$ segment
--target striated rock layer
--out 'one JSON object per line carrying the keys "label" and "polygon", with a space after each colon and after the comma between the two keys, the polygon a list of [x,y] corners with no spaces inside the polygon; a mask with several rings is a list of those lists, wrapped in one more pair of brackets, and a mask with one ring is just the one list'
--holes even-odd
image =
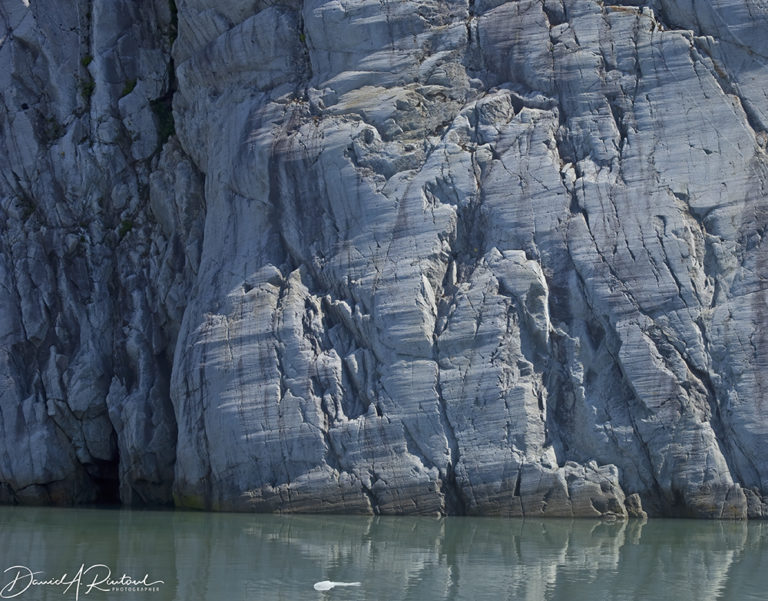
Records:
{"label": "striated rock layer", "polygon": [[768,517],[767,311],[768,248],[762,247],[768,220],[768,7],[764,0],[629,0],[614,6],[591,0],[176,0],[0,0],[0,143],[0,500],[10,503],[72,503],[112,500],[226,510],[568,516],[685,515],[703,517]]}

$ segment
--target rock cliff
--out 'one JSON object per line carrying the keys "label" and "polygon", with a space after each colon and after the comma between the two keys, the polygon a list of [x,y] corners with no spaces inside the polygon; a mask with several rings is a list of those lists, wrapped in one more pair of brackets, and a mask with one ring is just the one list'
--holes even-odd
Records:
{"label": "rock cliff", "polygon": [[704,517],[768,517],[768,378],[768,247],[762,246],[768,221],[768,6],[764,0],[628,0],[613,5],[591,0],[124,0],[0,0],[0,286],[0,501],[59,504],[116,501],[227,510],[566,516],[682,515]]}

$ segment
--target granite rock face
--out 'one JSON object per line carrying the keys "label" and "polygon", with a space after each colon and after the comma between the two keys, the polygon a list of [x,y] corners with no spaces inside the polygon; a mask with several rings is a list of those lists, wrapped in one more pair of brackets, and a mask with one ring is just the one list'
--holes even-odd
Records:
{"label": "granite rock face", "polygon": [[762,414],[766,400],[768,252],[762,245],[768,223],[768,5],[758,0],[629,1],[614,5],[588,0],[419,0],[153,1],[75,0],[65,3],[2,0],[0,168],[0,282],[0,500],[67,503],[108,499],[229,510],[565,516],[679,515],[744,518],[768,516],[768,423]]}

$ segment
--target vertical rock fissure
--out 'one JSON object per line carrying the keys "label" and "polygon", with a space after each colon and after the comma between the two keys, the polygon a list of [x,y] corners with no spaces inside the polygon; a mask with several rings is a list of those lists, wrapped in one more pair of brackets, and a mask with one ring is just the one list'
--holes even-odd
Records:
{"label": "vertical rock fissure", "polygon": [[444,501],[444,512],[449,515],[465,515],[467,510],[463,492],[457,481],[456,474],[456,467],[461,458],[460,449],[454,428],[448,416],[447,403],[442,390],[439,362],[439,353],[436,348],[436,359],[438,366],[435,389],[438,399],[440,421],[448,444],[449,460],[446,466],[445,474],[441,475],[441,490]]}
{"label": "vertical rock fissure", "polygon": [[[447,263],[442,281],[435,291],[435,318],[432,336],[432,358],[436,367],[434,391],[437,397],[439,419],[446,441],[448,453],[448,460],[445,467],[445,472],[440,474],[440,491],[443,498],[443,511],[449,515],[466,515],[466,505],[463,492],[457,481],[456,474],[457,466],[461,458],[460,448],[454,427],[450,420],[448,403],[442,388],[442,371],[439,338],[447,326],[450,316],[451,307],[455,305],[455,296],[457,289],[457,282],[452,281],[451,268],[457,262],[456,247],[465,246],[469,241],[459,241],[459,232],[464,216],[459,212],[454,229],[443,241],[450,250],[444,259]],[[462,251],[469,250],[463,247]]]}

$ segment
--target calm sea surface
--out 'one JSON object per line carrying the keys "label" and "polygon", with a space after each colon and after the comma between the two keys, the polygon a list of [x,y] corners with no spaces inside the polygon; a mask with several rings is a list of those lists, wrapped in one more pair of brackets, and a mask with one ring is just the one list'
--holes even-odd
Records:
{"label": "calm sea surface", "polygon": [[[225,601],[282,600],[518,600],[665,600],[768,600],[768,523],[749,523],[658,520],[609,523],[579,520],[525,520],[458,518],[380,518],[219,514],[178,512],[0,507],[0,597],[27,600]],[[313,586],[321,581],[361,583],[317,592]]]}

